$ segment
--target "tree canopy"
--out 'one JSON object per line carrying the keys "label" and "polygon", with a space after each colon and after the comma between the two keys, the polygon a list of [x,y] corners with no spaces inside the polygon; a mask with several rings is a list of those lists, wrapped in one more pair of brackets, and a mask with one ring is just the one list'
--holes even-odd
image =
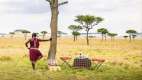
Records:
{"label": "tree canopy", "polygon": [[24,29],[18,29],[13,32],[19,32],[17,31],[24,33],[32,33],[28,30]]}
{"label": "tree canopy", "polygon": [[108,36],[113,37],[117,36],[117,34],[115,33],[108,33]]}
{"label": "tree canopy", "polygon": [[78,22],[83,30],[84,28],[87,34],[86,35],[87,45],[89,45],[89,34],[88,36],[90,29],[94,29],[92,28],[97,25],[104,20],[103,19],[103,18],[90,15],[80,15],[76,16],[76,19],[74,21]]}
{"label": "tree canopy", "polygon": [[104,34],[108,33],[108,30],[106,28],[101,28],[96,31],[102,34]]}
{"label": "tree canopy", "polygon": [[70,25],[68,28],[73,31],[75,32],[80,30],[81,28],[82,30],[81,26],[77,25]]}
{"label": "tree canopy", "polygon": [[130,34],[134,34],[138,32],[135,30],[130,29],[132,30],[127,30],[126,33]]}
{"label": "tree canopy", "polygon": [[103,22],[103,18],[99,17],[97,17],[90,15],[80,15],[76,16],[76,17],[75,21],[81,24],[81,27],[87,29],[85,30],[90,30],[91,29],[96,25],[100,23],[102,20]]}
{"label": "tree canopy", "polygon": [[80,25],[71,25],[68,27],[71,31],[72,29],[72,34],[74,37],[74,41],[76,41],[77,40],[77,36],[81,35],[80,34],[78,31],[82,29]]}
{"label": "tree canopy", "polygon": [[41,31],[41,34],[47,34],[49,32],[45,31]]}
{"label": "tree canopy", "polygon": [[138,32],[137,31],[132,29],[128,30],[126,30],[126,33],[130,34],[129,35],[129,40],[130,42],[132,37],[133,39],[137,36],[132,36],[134,35]]}

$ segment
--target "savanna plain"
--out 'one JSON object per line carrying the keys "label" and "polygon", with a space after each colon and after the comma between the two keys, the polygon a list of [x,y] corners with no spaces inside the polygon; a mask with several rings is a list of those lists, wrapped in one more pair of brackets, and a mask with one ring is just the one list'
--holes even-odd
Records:
{"label": "savanna plain", "polygon": [[[113,40],[107,39],[106,41],[102,41],[101,39],[94,38],[90,38],[90,45],[88,46],[86,45],[86,41],[84,37],[80,38],[75,42],[74,43],[73,38],[60,37],[58,39],[57,56],[56,54],[58,64],[60,65],[61,69],[60,71],[49,71],[47,65],[47,59],[49,47],[49,42],[42,42],[40,45],[40,49],[44,56],[41,60],[37,62],[35,71],[32,70],[31,64],[28,57],[29,53],[24,44],[27,41],[23,39],[25,38],[5,38],[1,37],[0,40],[0,80],[142,80],[142,39],[137,39],[130,42],[128,41],[130,40],[122,39],[116,39],[112,41]],[[71,65],[73,64],[73,60],[77,55],[78,57],[79,53],[86,55],[91,59],[92,58],[100,58],[105,59],[105,61],[99,69],[94,69],[95,63],[92,63],[92,67],[89,69],[77,69],[71,68],[66,65],[62,65],[63,61],[60,60],[60,57],[64,56],[68,56],[72,58],[69,62],[70,66]]]}

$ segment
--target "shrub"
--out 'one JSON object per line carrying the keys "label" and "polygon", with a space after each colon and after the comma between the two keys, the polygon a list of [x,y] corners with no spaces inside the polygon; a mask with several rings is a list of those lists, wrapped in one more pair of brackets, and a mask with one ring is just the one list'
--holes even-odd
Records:
{"label": "shrub", "polygon": [[7,56],[1,56],[0,59],[0,61],[11,61],[13,59],[11,57]]}

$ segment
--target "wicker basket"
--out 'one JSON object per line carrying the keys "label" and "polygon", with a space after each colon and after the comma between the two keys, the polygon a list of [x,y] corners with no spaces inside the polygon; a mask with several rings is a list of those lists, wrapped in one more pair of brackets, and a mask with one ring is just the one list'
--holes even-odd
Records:
{"label": "wicker basket", "polygon": [[73,67],[74,66],[76,68],[90,68],[91,66],[91,60],[87,58],[82,59],[78,58],[74,59]]}

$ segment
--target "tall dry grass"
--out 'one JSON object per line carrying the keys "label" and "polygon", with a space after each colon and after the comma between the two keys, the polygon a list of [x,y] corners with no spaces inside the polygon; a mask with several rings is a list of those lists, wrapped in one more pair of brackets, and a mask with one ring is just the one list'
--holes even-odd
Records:
{"label": "tall dry grass", "polygon": [[[93,58],[102,58],[106,59],[106,61],[103,65],[100,70],[97,71],[93,70],[82,70],[71,69],[65,66],[60,66],[62,67],[62,71],[58,72],[51,72],[47,70],[47,61],[46,59],[48,54],[49,46],[49,42],[42,42],[40,48],[44,56],[42,60],[37,63],[38,70],[34,72],[32,71],[31,67],[31,63],[29,62],[28,55],[28,50],[26,49],[24,44],[25,42],[24,38],[0,38],[0,80],[51,80],[100,80],[140,80],[142,79],[141,75],[142,61],[142,40],[137,40],[130,42],[127,40],[121,39],[117,39],[113,41],[109,40],[105,41],[101,41],[100,39],[94,38],[90,38],[90,45],[88,46],[87,47],[85,38],[79,38],[75,43],[72,38],[68,38],[62,37],[58,39],[57,58],[58,64],[62,64],[62,62],[60,59],[61,56],[71,56],[73,61],[73,58],[77,56],[79,53],[83,53],[84,55],[88,55],[88,57]],[[71,60],[70,65],[72,62]]]}

